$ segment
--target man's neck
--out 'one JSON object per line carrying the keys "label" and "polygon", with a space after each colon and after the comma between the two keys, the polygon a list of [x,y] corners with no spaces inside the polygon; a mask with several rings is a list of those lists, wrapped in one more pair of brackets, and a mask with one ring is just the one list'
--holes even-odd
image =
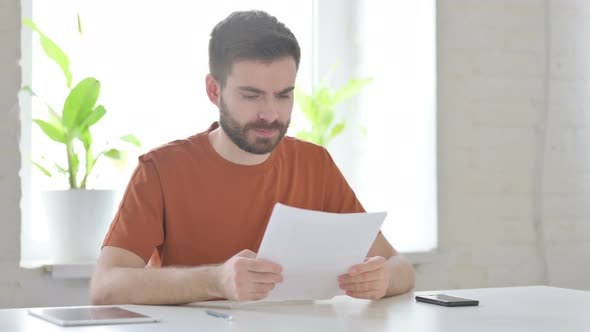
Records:
{"label": "man's neck", "polygon": [[225,159],[233,163],[244,165],[256,165],[261,163],[268,159],[271,153],[264,154],[262,155],[250,153],[243,150],[233,143],[220,126],[208,134],[209,141],[216,152]]}

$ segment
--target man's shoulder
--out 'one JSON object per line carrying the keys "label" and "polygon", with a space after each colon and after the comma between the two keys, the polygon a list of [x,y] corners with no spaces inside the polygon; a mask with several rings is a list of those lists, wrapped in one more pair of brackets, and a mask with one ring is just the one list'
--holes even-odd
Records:
{"label": "man's shoulder", "polygon": [[203,143],[203,134],[197,134],[186,138],[174,140],[153,148],[144,154],[140,156],[140,160],[146,162],[150,161],[155,162],[175,163],[185,158],[198,152],[200,147]]}

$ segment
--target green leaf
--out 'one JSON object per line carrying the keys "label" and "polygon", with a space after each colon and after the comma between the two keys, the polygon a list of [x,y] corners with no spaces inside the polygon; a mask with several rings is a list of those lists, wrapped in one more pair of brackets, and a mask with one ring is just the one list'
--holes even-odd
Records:
{"label": "green leaf", "polygon": [[21,89],[21,91],[23,91],[27,92],[33,96],[37,96],[34,92],[30,86],[23,86]]}
{"label": "green leaf", "polygon": [[98,105],[82,122],[79,127],[82,128],[87,128],[93,125],[99,121],[106,113],[106,109],[102,105]]}
{"label": "green leaf", "polygon": [[294,96],[295,96],[295,100],[297,104],[302,110],[302,112],[304,108],[308,108],[311,101],[310,97],[300,86],[296,86]]}
{"label": "green leaf", "polygon": [[327,144],[325,137],[322,135],[317,135],[316,137],[315,135],[313,142],[318,145],[322,146],[326,146]]}
{"label": "green leaf", "polygon": [[319,120],[316,125],[316,130],[322,133],[325,133],[331,126],[334,120],[335,116],[335,112],[333,108],[329,107],[324,107],[321,112]]}
{"label": "green leaf", "polygon": [[127,154],[125,154],[123,158],[119,160],[112,160],[112,161],[114,165],[119,171],[123,171],[124,170],[127,163]]}
{"label": "green leaf", "polygon": [[42,120],[36,119],[32,121],[35,122],[48,137],[56,142],[65,144],[66,143],[66,139],[64,131],[51,123],[46,122]]}
{"label": "green leaf", "polygon": [[80,15],[79,11],[77,14],[77,23],[78,31],[80,35],[83,35],[83,31]]}
{"label": "green leaf", "polygon": [[136,147],[140,148],[142,147],[141,143],[136,136],[132,135],[133,134],[129,134],[121,137],[120,138],[121,140],[136,146]]}
{"label": "green leaf", "polygon": [[317,102],[318,103],[323,107],[329,107],[334,104],[333,99],[332,97],[329,89],[325,87],[321,87],[314,95],[315,98]]}
{"label": "green leaf", "polygon": [[372,77],[365,79],[353,79],[349,81],[346,85],[335,92],[334,97],[334,103],[336,104],[343,101],[350,99],[355,96],[367,85],[373,81]]}
{"label": "green leaf", "polygon": [[52,174],[44,167],[38,163],[33,161],[32,160],[33,165],[34,165],[45,175],[49,177],[52,177]]}
{"label": "green leaf", "polygon": [[126,154],[125,153],[124,151],[116,149],[109,149],[111,150],[104,151],[104,155],[114,160],[120,160],[124,159]]}
{"label": "green leaf", "polygon": [[60,117],[55,110],[48,105],[47,104],[49,117],[49,122],[59,129],[63,132],[64,130],[63,124],[61,119]]}
{"label": "green leaf", "polygon": [[89,129],[87,128],[86,128],[80,133],[79,137],[83,144],[85,150],[88,151],[89,151],[93,141],[91,133]]}
{"label": "green leaf", "polygon": [[342,132],[346,125],[346,122],[344,121],[340,123],[339,123],[333,127],[328,137],[328,140],[330,140]]}
{"label": "green leaf", "polygon": [[299,87],[296,87],[295,94],[295,99],[297,104],[303,113],[306,118],[313,123],[317,118],[318,108],[317,108],[313,98],[305,92]]}
{"label": "green leaf", "polygon": [[76,131],[81,131],[80,126],[83,120],[87,118],[92,111],[97,101],[100,91],[100,82],[94,78],[88,77],[78,83],[70,92],[65,101],[63,111],[63,123],[66,129],[72,133],[76,133]]}
{"label": "green leaf", "polygon": [[56,163],[54,163],[54,165],[58,171],[60,173],[66,175],[68,174],[68,170]]}
{"label": "green leaf", "polygon": [[41,159],[51,162],[57,171],[61,174],[67,175],[68,174],[68,170],[63,167],[56,162],[52,162],[45,156],[41,156]]}
{"label": "green leaf", "polygon": [[43,33],[36,25],[33,21],[27,18],[23,18],[22,22],[23,26],[27,27],[38,33],[40,37],[40,43],[45,54],[58,65],[61,69],[66,79],[68,89],[71,86],[72,78],[69,67],[70,65],[69,58],[61,48],[54,42]]}
{"label": "green leaf", "polygon": [[123,170],[125,167],[127,160],[127,153],[124,151],[116,149],[111,149],[107,151],[103,151],[103,154],[112,160],[114,164],[119,170]]}

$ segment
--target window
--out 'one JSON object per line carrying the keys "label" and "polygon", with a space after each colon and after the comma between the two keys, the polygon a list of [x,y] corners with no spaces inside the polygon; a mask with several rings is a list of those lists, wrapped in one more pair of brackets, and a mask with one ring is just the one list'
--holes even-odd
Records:
{"label": "window", "polygon": [[359,194],[367,203],[367,208],[371,210],[388,210],[388,218],[382,232],[403,252],[417,252],[433,250],[437,245],[436,144],[436,75],[435,0],[409,2],[398,0],[389,2],[360,1],[360,19],[359,76],[375,77],[374,85],[361,96],[359,103],[361,121],[367,127],[369,132],[361,149],[360,160]]}
{"label": "window", "polygon": [[[321,15],[334,12],[333,8],[319,8],[320,39],[330,47],[318,46],[319,62],[324,69],[338,61],[340,65],[334,73],[334,85],[342,84],[351,78],[362,78],[371,77],[375,80],[363,90],[360,95],[342,110],[350,115],[350,130],[334,140],[330,150],[363,204],[368,211],[388,211],[388,216],[381,230],[399,252],[423,252],[435,249],[437,245],[436,158],[436,74],[435,1],[361,1],[347,0],[348,10],[338,8],[335,15]],[[366,135],[354,127],[356,123],[366,128]]]}
{"label": "window", "polygon": [[[210,31],[215,24],[234,10],[255,8],[265,10],[276,16],[293,30],[301,45],[302,59],[297,82],[309,91],[313,82],[318,82],[329,66],[344,59],[340,77],[372,77],[376,80],[346,107],[357,110],[350,115],[367,129],[366,137],[349,129],[328,148],[368,211],[387,210],[389,214],[383,231],[399,251],[425,251],[436,247],[435,114],[435,48],[434,29],[435,5],[433,0],[415,4],[403,1],[381,2],[352,0],[328,1],[219,0],[205,9],[200,2],[176,0],[165,1],[67,0],[41,1],[23,0],[23,15],[30,17],[70,55],[74,83],[87,76],[94,76],[102,82],[100,101],[107,109],[108,129],[98,124],[94,131],[96,142],[131,132],[142,140],[144,150],[131,154],[126,172],[120,173],[108,167],[101,167],[95,188],[124,188],[135,165],[137,155],[168,141],[189,136],[206,129],[217,117],[217,111],[204,94],[204,78],[208,70],[207,48]],[[31,167],[29,160],[52,154],[62,147],[47,140],[37,127],[31,127],[30,117],[45,117],[46,109],[36,101],[29,108],[24,100],[22,117],[23,189],[22,261],[46,260],[48,250],[47,231],[39,211],[37,193],[45,189],[57,189],[56,180],[47,178]],[[23,31],[24,81],[52,105],[59,105],[67,93],[61,72],[41,51],[36,36],[30,41],[30,33]],[[76,25],[76,14],[79,10],[85,34],[80,38]],[[305,123],[301,114],[295,110],[292,124]]]}

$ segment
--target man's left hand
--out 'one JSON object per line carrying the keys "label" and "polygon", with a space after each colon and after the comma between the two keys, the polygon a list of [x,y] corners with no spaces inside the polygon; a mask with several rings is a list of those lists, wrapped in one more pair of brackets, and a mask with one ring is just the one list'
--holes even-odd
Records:
{"label": "man's left hand", "polygon": [[345,293],[352,297],[362,299],[379,299],[385,296],[390,282],[390,272],[387,265],[387,259],[380,256],[366,258],[363,263],[352,266],[347,273],[338,277],[339,287],[347,292]]}

